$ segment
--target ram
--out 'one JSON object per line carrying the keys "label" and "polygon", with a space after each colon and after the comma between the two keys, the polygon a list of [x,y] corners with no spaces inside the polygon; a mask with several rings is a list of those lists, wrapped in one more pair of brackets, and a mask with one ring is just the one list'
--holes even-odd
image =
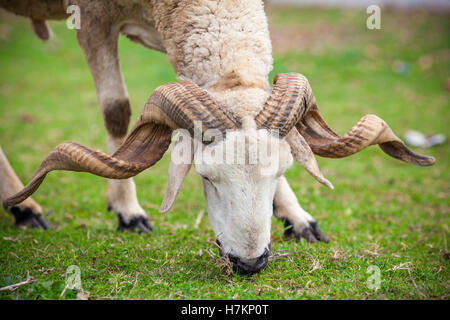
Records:
{"label": "ram", "polygon": [[[115,153],[111,156],[73,142],[61,143],[46,157],[32,179],[23,190],[4,201],[6,207],[14,206],[28,198],[39,186],[51,170],[83,171],[111,179],[128,179],[157,163],[168,149],[174,132],[180,133],[171,157],[167,189],[160,211],[165,212],[171,209],[184,179],[193,163],[202,180],[209,218],[216,236],[220,254],[228,256],[236,270],[242,273],[254,273],[263,269],[269,261],[271,220],[272,215],[292,226],[287,233],[312,242],[328,240],[311,216],[301,208],[284,175],[295,159],[319,182],[332,189],[331,184],[321,173],[313,154],[333,158],[343,158],[360,151],[368,146],[378,144],[384,152],[393,157],[417,165],[432,165],[434,158],[418,155],[408,149],[383,120],[373,115],[366,115],[344,136],[337,135],[322,118],[310,85],[305,77],[295,73],[275,75],[273,88],[269,85],[268,76],[272,68],[271,46],[266,18],[261,1],[203,1],[135,1],[149,12],[160,40],[178,77],[179,82],[162,85],[151,94],[136,123]],[[113,92],[106,92],[103,99],[107,99]]]}

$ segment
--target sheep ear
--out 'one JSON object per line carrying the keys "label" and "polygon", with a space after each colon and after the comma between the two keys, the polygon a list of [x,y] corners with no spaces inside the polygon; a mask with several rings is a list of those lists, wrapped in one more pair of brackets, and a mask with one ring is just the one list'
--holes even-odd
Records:
{"label": "sheep ear", "polygon": [[171,154],[171,159],[168,172],[168,181],[166,193],[160,208],[160,213],[165,213],[171,210],[184,180],[192,165],[194,152],[193,151],[193,143],[188,131],[186,130],[177,130],[173,133],[180,132]]}
{"label": "sheep ear", "polygon": [[51,28],[50,28],[45,20],[33,19],[31,21],[33,30],[38,37],[43,41],[47,41],[52,35],[53,34]]}
{"label": "sheep ear", "polygon": [[302,136],[294,126],[286,137],[286,141],[287,141],[291,148],[291,152],[293,156],[317,181],[331,189],[334,189],[333,185],[325,178],[320,170],[316,160],[312,151],[305,139]]}

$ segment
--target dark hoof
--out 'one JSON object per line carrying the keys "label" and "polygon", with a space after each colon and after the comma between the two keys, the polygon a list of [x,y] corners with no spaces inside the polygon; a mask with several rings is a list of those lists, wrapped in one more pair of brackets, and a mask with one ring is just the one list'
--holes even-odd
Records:
{"label": "dark hoof", "polygon": [[330,241],[323,233],[318,226],[318,222],[310,222],[308,227],[305,228],[300,232],[294,229],[294,227],[290,220],[285,219],[284,228],[285,226],[284,237],[287,239],[294,237],[298,240],[304,238],[307,242],[311,243],[315,243],[321,241],[327,243]]}
{"label": "dark hoof", "polygon": [[14,215],[15,221],[15,225],[18,227],[26,226],[30,225],[34,228],[44,229],[45,230],[50,229],[49,225],[44,219],[41,213],[37,213],[33,212],[30,208],[26,207],[13,206],[7,210],[9,212]]}
{"label": "dark hoof", "polygon": [[317,240],[327,243],[329,243],[329,239],[328,238],[320,229],[317,222],[311,222],[310,225],[313,233]]}
{"label": "dark hoof", "polygon": [[127,223],[123,220],[122,214],[118,214],[119,225],[117,229],[119,231],[126,231],[142,233],[148,233],[151,231],[153,231],[153,227],[150,223],[148,218],[140,216],[133,218]]}

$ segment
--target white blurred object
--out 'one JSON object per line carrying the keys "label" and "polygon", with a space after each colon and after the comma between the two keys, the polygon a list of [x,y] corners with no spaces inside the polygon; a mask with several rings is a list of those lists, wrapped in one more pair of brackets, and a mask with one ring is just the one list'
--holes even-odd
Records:
{"label": "white blurred object", "polygon": [[446,141],[446,137],[442,134],[437,134],[433,135],[428,138],[428,142],[430,143],[430,146],[433,146],[437,145],[442,144]]}
{"label": "white blurred object", "polygon": [[417,131],[411,130],[405,133],[404,138],[405,142],[411,146],[415,147],[426,148],[427,148],[444,143],[446,139],[444,135],[442,134],[436,134],[429,137],[427,137],[423,134]]}

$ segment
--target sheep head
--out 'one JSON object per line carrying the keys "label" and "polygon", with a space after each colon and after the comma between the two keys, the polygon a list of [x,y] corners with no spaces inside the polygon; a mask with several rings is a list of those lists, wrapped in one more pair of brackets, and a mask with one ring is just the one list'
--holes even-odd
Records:
{"label": "sheep head", "polygon": [[171,209],[184,179],[193,162],[197,172],[202,178],[208,214],[220,248],[219,253],[227,255],[241,273],[256,273],[267,265],[270,249],[270,233],[273,199],[278,179],[291,165],[294,157],[317,181],[332,189],[331,183],[322,175],[313,154],[325,157],[342,158],[360,151],[369,145],[378,144],[385,153],[400,160],[422,166],[433,165],[434,158],[416,154],[407,148],[383,120],[373,115],[364,116],[343,138],[330,129],[319,113],[317,104],[308,81],[302,75],[291,73],[276,75],[271,95],[255,118],[236,119],[211,98],[207,92],[191,82],[185,81],[164,85],[156,89],[150,97],[137,122],[117,152],[111,156],[72,142],[60,144],[47,156],[27,186],[20,192],[4,201],[5,207],[19,203],[31,195],[40,185],[49,171],[56,170],[82,171],[113,179],[123,179],[131,177],[155,164],[168,149],[173,131],[177,129],[183,129],[174,148],[169,169],[168,186],[160,211],[165,212]]}

